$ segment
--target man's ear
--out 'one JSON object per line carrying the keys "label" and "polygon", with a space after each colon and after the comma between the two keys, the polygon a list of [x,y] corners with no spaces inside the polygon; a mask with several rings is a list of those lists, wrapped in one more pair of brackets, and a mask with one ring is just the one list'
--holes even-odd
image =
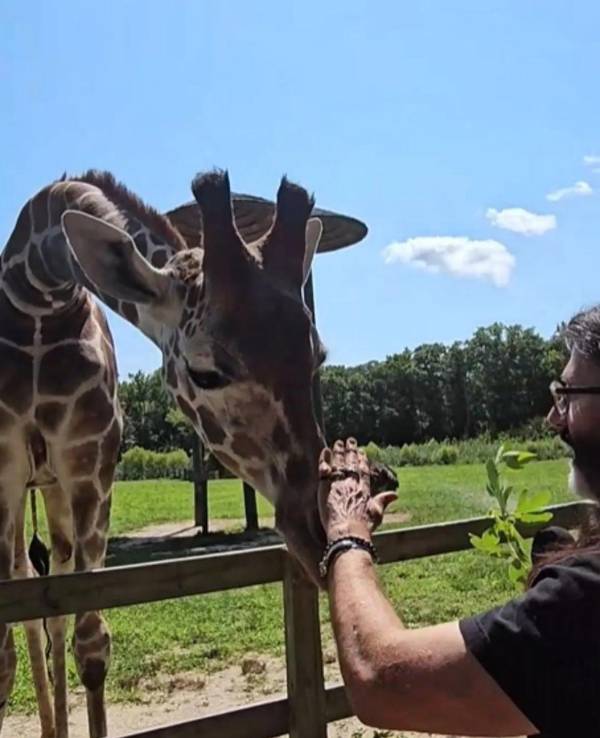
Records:
{"label": "man's ear", "polygon": [[168,272],[156,268],[142,256],[130,235],[123,230],[100,219],[80,211],[66,209],[61,218],[62,229],[70,247],[82,271],[92,286],[96,286],[100,292],[117,299],[140,304],[154,303],[167,295],[172,278]]}

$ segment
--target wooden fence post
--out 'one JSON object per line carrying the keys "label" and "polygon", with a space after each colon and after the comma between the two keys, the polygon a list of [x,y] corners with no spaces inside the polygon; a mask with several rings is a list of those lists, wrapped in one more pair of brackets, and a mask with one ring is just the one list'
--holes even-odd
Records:
{"label": "wooden fence post", "polygon": [[324,679],[321,644],[318,592],[317,588],[307,580],[299,566],[290,556],[286,554],[283,583],[285,624],[287,683],[290,712],[290,738],[327,738],[327,722]]}
{"label": "wooden fence post", "polygon": [[204,535],[208,534],[209,530],[208,501],[208,493],[206,469],[204,461],[204,448],[202,442],[199,437],[195,436],[192,451],[194,494],[194,514],[195,526],[200,528]]}
{"label": "wooden fence post", "polygon": [[256,493],[252,486],[245,482],[243,482],[243,488],[244,502],[246,521],[246,530],[251,531],[257,531],[259,526],[258,523],[258,518]]}

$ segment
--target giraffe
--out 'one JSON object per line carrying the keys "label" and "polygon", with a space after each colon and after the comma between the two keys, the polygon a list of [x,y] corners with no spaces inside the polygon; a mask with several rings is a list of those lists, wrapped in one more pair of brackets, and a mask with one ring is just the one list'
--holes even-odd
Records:
{"label": "giraffe", "polygon": [[[123,425],[116,392],[117,375],[112,337],[96,297],[143,332],[162,351],[164,382],[205,443],[226,466],[263,493],[275,504],[277,525],[308,572],[316,579],[316,556],[324,541],[316,504],[317,459],[324,442],[315,418],[311,390],[312,378],[326,356],[301,292],[322,232],[322,222],[310,216],[314,201],[304,189],[283,179],[278,191],[276,212],[270,230],[259,241],[244,244],[234,223],[228,174],[219,170],[195,177],[191,187],[202,216],[202,246],[191,248],[173,225],[107,173],[91,171],[80,177],[59,180],[37,193],[23,208],[0,261],[0,578],[34,576],[24,548],[25,489],[42,489],[51,538],[51,574],[84,571],[104,565],[113,477]],[[65,659],[67,618],[57,617],[48,619],[55,690],[52,700],[45,664],[41,623],[33,620],[25,625],[43,738],[68,738],[68,721]],[[102,614],[92,611],[75,615],[73,650],[79,676],[86,689],[90,735],[97,738],[107,735],[104,684],[110,658],[110,635]],[[16,659],[11,625],[0,623],[0,729],[14,677]]]}

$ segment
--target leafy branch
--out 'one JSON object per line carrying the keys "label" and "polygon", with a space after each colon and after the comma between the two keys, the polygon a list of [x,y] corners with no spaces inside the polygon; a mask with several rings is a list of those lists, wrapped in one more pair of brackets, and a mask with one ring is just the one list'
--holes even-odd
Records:
{"label": "leafy branch", "polygon": [[550,503],[551,495],[549,491],[530,492],[525,488],[519,491],[502,476],[503,467],[515,470],[521,470],[529,463],[537,458],[535,454],[525,451],[512,450],[506,451],[504,446],[500,446],[494,459],[489,459],[486,465],[487,477],[486,490],[496,503],[496,507],[488,512],[493,524],[480,536],[470,534],[471,546],[487,555],[506,560],[508,568],[508,576],[513,585],[523,585],[531,566],[530,551],[517,527],[518,523],[542,523],[550,521],[553,514],[542,509]]}

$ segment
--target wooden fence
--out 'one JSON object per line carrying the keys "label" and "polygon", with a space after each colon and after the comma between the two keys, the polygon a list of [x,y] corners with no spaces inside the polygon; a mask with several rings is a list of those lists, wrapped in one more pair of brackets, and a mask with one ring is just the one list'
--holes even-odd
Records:
{"label": "wooden fence", "polygon": [[[342,685],[325,686],[323,674],[317,590],[301,576],[296,565],[280,545],[246,551],[186,558],[35,579],[0,582],[0,622],[13,622],[97,609],[106,609],[281,581],[283,581],[288,697],[262,702],[188,721],[129,734],[127,738],[270,738],[288,733],[293,738],[326,738],[327,723],[352,716]],[[469,549],[469,533],[481,534],[489,525],[489,518],[474,518],[467,520],[383,532],[376,535],[376,545],[383,564]],[[588,502],[576,502],[550,507],[554,513],[553,524],[576,528],[594,505]],[[525,535],[532,535],[538,527],[530,526],[522,530]]]}

